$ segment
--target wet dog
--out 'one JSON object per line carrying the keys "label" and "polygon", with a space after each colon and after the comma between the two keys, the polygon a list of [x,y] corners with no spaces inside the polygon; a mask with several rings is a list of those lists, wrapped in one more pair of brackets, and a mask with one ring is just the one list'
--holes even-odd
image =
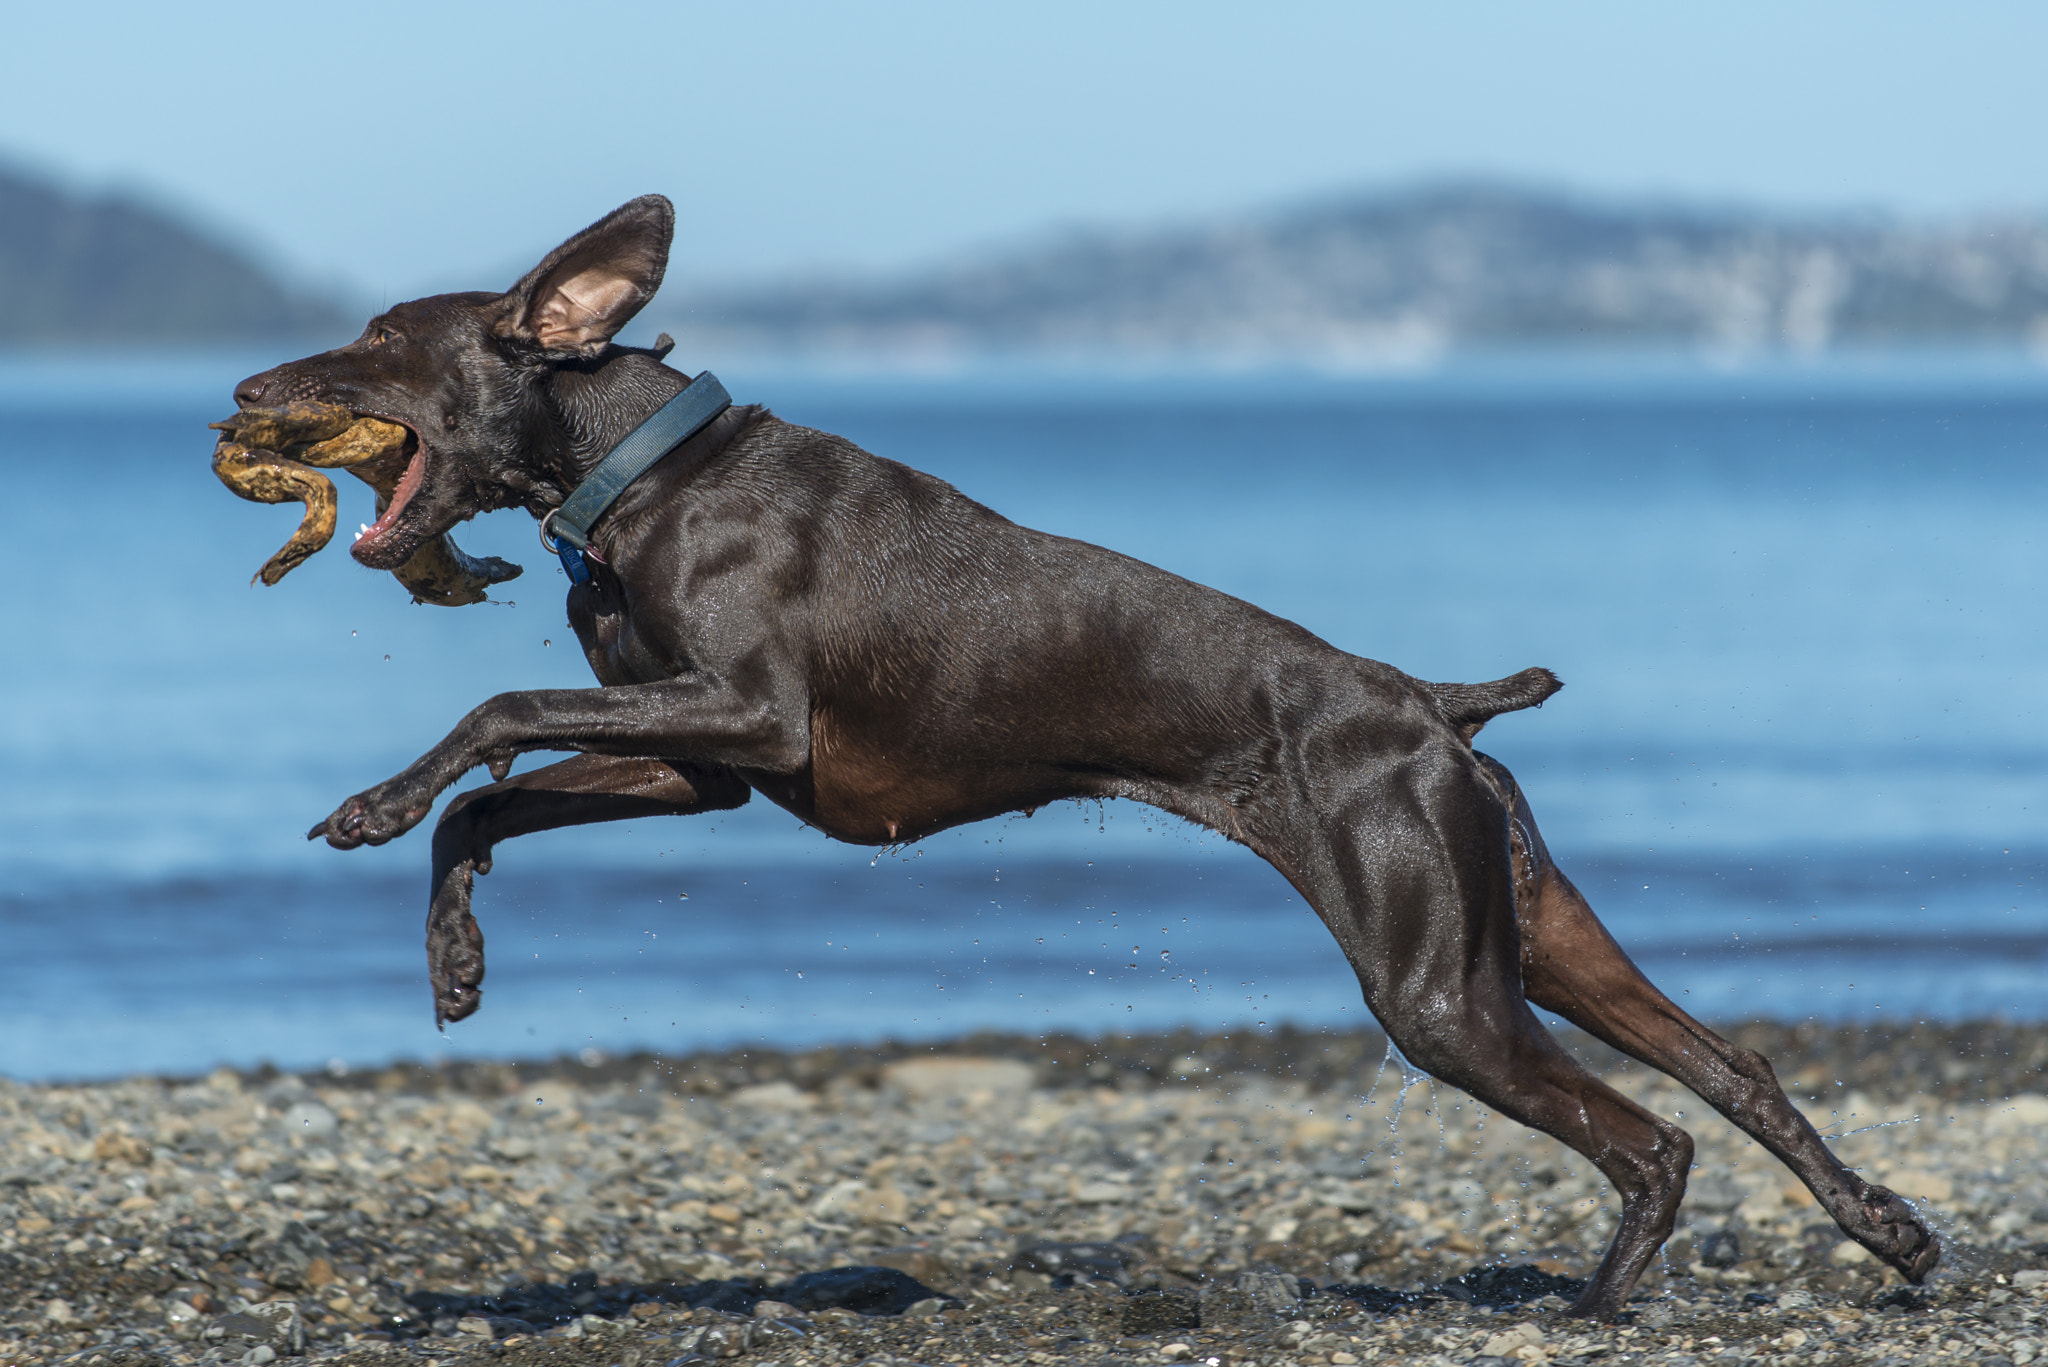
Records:
{"label": "wet dog", "polygon": [[[1542,701],[1559,685],[1539,668],[1488,685],[1432,684],[1334,648],[1299,626],[1110,550],[1021,528],[937,480],[755,407],[731,407],[629,486],[591,531],[592,576],[569,591],[568,615],[601,688],[509,692],[485,701],[412,766],[344,803],[311,834],[343,849],[395,839],[426,817],[438,795],[480,764],[498,781],[454,798],[436,827],[427,948],[438,1016],[458,1020],[478,1007],[484,943],[470,909],[473,882],[505,838],[575,824],[731,809],[757,792],[837,839],[870,845],[908,841],[962,823],[1071,798],[1129,798],[1178,814],[1250,847],[1286,876],[1329,926],[1390,1038],[1420,1068],[1585,1154],[1617,1187],[1624,1205],[1617,1232],[1575,1312],[1611,1317],[1672,1229],[1694,1150],[1689,1135],[1603,1084],[1560,1049],[1530,1009],[1539,1005],[1683,1082],[1787,1164],[1849,1236],[1916,1282],[1938,1262],[1939,1241],[1905,1202],[1843,1168],[1781,1090],[1767,1061],[1710,1033],[1646,981],[1549,856],[1516,780],[1471,743],[1490,717]],[[674,225],[669,202],[637,199],[561,245],[508,292],[440,295],[393,307],[347,346],[250,377],[235,392],[244,408],[321,401],[406,427],[411,450],[389,506],[352,549],[361,563],[389,570],[476,512],[514,506],[549,515],[612,448],[689,383],[657,353],[612,340],[661,284]],[[568,751],[572,758],[508,779],[516,755]]]}

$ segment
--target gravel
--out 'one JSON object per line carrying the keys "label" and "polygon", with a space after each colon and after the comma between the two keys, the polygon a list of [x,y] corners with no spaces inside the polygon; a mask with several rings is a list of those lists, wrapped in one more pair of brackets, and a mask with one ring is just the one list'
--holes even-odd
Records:
{"label": "gravel", "polygon": [[2048,1030],[1993,1023],[1941,1028],[1745,1026],[1731,1033],[1766,1054],[1845,1159],[1923,1203],[1949,1242],[1947,1263],[1926,1288],[1908,1288],[1843,1240],[1782,1168],[1675,1085],[1579,1040],[1576,1047],[1616,1085],[1694,1132],[1700,1153],[1680,1231],[1618,1325],[1589,1325],[1560,1315],[1604,1245],[1615,1212],[1607,1187],[1578,1156],[1428,1081],[1410,1084],[1377,1035],[1273,1031],[1100,1039],[977,1037],[944,1045],[464,1064],[297,1076],[270,1071],[64,1085],[0,1083],[0,1363],[330,1362],[648,1367],[743,1356],[750,1363],[1484,1363],[2034,1363],[2048,1339],[2048,1100],[2038,1092]]}

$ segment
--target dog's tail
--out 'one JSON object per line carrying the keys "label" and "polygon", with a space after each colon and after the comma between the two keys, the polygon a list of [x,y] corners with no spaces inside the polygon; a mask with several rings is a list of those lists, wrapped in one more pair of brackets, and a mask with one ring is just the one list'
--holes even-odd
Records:
{"label": "dog's tail", "polygon": [[1560,680],[1547,668],[1532,667],[1500,680],[1480,684],[1424,683],[1445,719],[1468,744],[1486,722],[1503,713],[1540,705],[1563,686]]}

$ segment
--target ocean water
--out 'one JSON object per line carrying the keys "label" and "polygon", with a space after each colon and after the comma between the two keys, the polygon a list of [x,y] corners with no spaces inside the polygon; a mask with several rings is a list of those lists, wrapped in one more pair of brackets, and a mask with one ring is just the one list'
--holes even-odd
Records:
{"label": "ocean water", "polygon": [[[978,375],[870,381],[720,370],[735,393],[941,476],[1019,521],[1122,549],[1296,619],[1339,646],[1432,679],[1485,679],[1544,663],[1568,683],[1546,707],[1496,721],[1480,744],[1516,769],[1559,860],[1653,977],[1704,1018],[2048,1017],[2048,603],[2048,371],[1978,358],[1758,370],[1531,362],[1389,377]],[[968,828],[890,853],[835,845],[764,802],[718,817],[549,833],[505,845],[478,898],[492,962],[482,1013],[442,1035],[433,1030],[420,950],[427,835],[344,855],[302,838],[339,800],[401,768],[492,692],[590,683],[564,624],[561,581],[523,513],[486,516],[458,539],[529,567],[497,606],[426,609],[333,546],[272,590],[247,583],[299,512],[236,501],[211,478],[207,423],[262,357],[0,361],[0,468],[9,495],[10,585],[0,606],[0,1075],[51,1077],[435,1057],[946,1035],[973,1028],[1085,1030],[1367,1021],[1349,970],[1301,899],[1249,853],[1141,807],[1063,807]],[[343,527],[368,517],[368,492],[343,480]]]}

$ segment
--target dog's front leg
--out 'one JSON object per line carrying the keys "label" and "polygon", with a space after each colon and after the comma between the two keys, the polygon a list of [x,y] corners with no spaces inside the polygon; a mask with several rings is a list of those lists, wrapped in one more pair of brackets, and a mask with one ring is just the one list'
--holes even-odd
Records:
{"label": "dog's front leg", "polygon": [[741,806],[752,792],[733,774],[652,759],[581,755],[461,794],[450,802],[434,831],[432,893],[426,928],[426,943],[437,1024],[465,1018],[478,1009],[484,972],[484,940],[471,908],[474,875],[490,872],[493,848],[506,839],[547,829],[648,816],[684,816]]}
{"label": "dog's front leg", "polygon": [[808,756],[808,711],[801,689],[755,681],[744,687],[701,673],[646,684],[574,690],[538,690],[501,694],[474,710],[441,743],[395,777],[347,800],[308,834],[342,850],[383,843],[407,832],[428,814],[437,796],[471,769],[483,764],[501,781],[518,754],[539,749],[623,757],[656,756],[709,767],[795,772]]}

